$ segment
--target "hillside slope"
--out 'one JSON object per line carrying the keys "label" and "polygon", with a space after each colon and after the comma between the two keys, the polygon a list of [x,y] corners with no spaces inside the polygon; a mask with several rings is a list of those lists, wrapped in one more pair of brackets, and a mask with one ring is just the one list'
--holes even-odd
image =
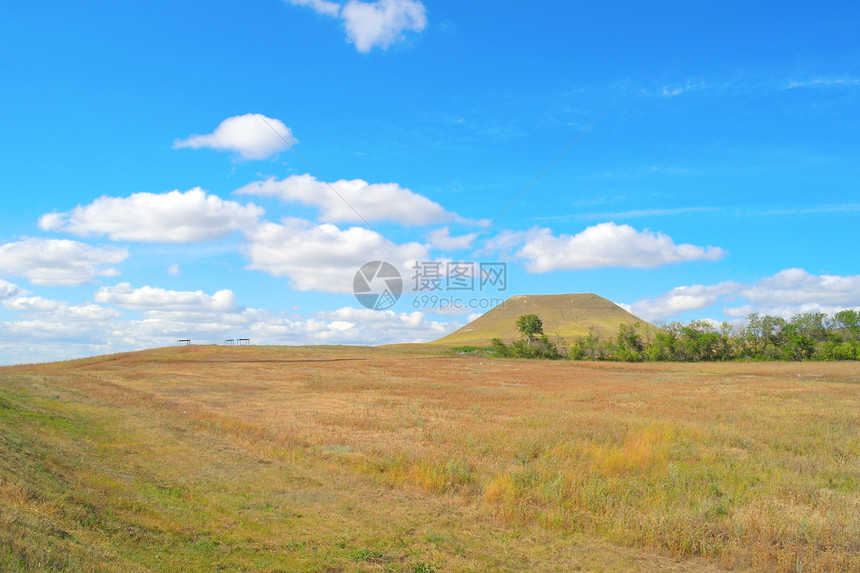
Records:
{"label": "hillside slope", "polygon": [[569,340],[588,334],[589,328],[594,327],[604,337],[614,336],[619,324],[631,325],[638,322],[647,330],[657,328],[608,300],[593,293],[556,295],[524,295],[512,297],[462,328],[430,344],[451,346],[460,345],[488,346],[493,338],[514,339],[519,337],[515,324],[517,318],[525,314],[537,314],[542,320],[545,333],[551,337],[556,335]]}

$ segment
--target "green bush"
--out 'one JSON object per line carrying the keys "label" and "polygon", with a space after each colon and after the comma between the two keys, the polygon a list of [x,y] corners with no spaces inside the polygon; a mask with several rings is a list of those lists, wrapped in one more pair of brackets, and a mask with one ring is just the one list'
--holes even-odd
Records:
{"label": "green bush", "polygon": [[685,325],[677,322],[665,325],[657,331],[645,330],[638,322],[632,325],[620,324],[615,338],[603,339],[593,326],[586,335],[574,341],[567,350],[560,339],[551,342],[543,332],[542,322],[537,315],[523,315],[517,321],[517,328],[522,334],[521,338],[507,344],[499,338],[493,339],[490,352],[497,357],[587,360],[611,360],[628,362],[757,360],[770,361],[837,360],[860,360],[860,311],[847,310],[836,313],[831,319],[825,313],[800,313],[789,320],[779,317],[750,314],[744,327],[736,328],[725,322],[718,326],[708,320],[695,320]]}

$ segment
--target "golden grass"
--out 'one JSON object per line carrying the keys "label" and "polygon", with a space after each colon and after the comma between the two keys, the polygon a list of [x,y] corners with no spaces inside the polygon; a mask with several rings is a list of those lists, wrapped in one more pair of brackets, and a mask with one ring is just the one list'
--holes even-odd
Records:
{"label": "golden grass", "polygon": [[429,344],[451,348],[464,345],[490,346],[493,337],[508,341],[519,339],[521,335],[515,327],[517,318],[526,314],[537,314],[542,320],[544,332],[553,339],[557,336],[571,342],[588,334],[592,327],[605,339],[616,337],[619,324],[631,325],[639,323],[644,333],[655,332],[657,328],[606,299],[590,293],[556,295],[522,295],[511,297],[460,329]]}
{"label": "golden grass", "polygon": [[48,365],[0,369],[0,571],[44,570],[287,571],[412,571],[430,567],[437,571],[652,571],[657,570],[860,571],[860,376],[854,364],[818,363],[635,364],[511,361],[441,355],[415,349],[186,347]]}

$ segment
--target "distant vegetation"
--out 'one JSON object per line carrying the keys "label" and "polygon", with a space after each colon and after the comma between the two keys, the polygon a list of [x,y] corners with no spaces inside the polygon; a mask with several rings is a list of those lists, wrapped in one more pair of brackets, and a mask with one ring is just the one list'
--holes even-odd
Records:
{"label": "distant vegetation", "polygon": [[492,354],[501,357],[537,358],[585,360],[603,360],[632,362],[651,361],[727,361],[731,360],[788,361],[815,360],[860,360],[860,311],[844,310],[832,316],[819,312],[801,313],[788,320],[775,316],[752,314],[747,317],[746,325],[739,328],[725,322],[718,326],[708,320],[694,320],[687,324],[672,322],[655,331],[636,324],[619,324],[615,337],[603,338],[596,328],[569,344],[559,337],[552,340],[544,333],[540,318],[533,314],[521,316],[517,321],[517,329],[522,335],[520,339],[507,343],[496,337],[492,343]]}
{"label": "distant vegetation", "polygon": [[540,318],[535,314],[527,314],[519,317],[516,322],[517,329],[522,335],[520,339],[515,341],[511,345],[507,345],[499,338],[494,338],[492,342],[493,354],[502,357],[559,359],[565,356],[564,350],[558,342],[550,340],[543,330],[543,324]]}

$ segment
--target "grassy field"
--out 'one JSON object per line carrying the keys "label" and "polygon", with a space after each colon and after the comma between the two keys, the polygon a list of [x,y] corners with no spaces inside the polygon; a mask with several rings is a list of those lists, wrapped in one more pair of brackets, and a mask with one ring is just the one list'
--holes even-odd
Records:
{"label": "grassy field", "polygon": [[423,573],[469,571],[860,571],[860,374],[855,363],[643,364],[502,361],[423,350],[193,346],[163,349],[56,364],[0,368],[0,571],[398,571]]}

